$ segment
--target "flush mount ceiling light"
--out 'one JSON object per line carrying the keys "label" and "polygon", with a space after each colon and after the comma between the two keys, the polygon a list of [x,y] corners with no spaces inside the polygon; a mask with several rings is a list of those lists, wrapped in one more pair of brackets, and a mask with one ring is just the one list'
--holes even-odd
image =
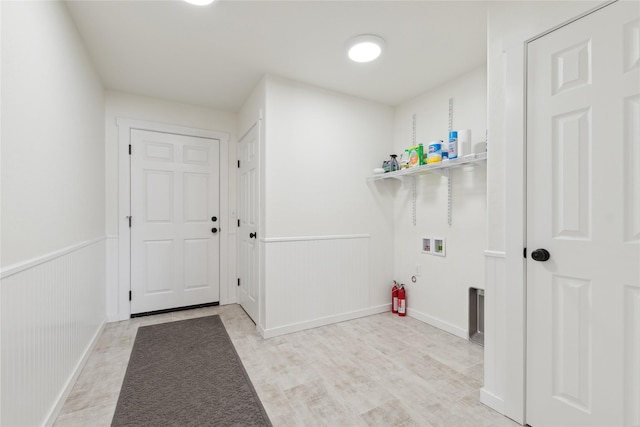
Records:
{"label": "flush mount ceiling light", "polygon": [[348,55],[350,59],[356,62],[369,62],[374,60],[379,57],[385,44],[383,39],[374,35],[362,35],[354,38],[348,43]]}
{"label": "flush mount ceiling light", "polygon": [[211,4],[214,0],[183,0],[186,2],[193,5],[204,6]]}

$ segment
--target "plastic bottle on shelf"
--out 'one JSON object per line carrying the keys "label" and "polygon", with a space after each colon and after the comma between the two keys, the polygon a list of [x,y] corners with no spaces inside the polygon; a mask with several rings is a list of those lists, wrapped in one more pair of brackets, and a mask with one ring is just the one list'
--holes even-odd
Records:
{"label": "plastic bottle on shelf", "polygon": [[399,165],[401,169],[405,169],[405,168],[409,167],[409,150],[407,149],[405,149],[400,158]]}
{"label": "plastic bottle on shelf", "polygon": [[397,159],[397,155],[393,154],[389,156],[391,157],[390,164],[390,170],[391,172],[396,171],[400,169]]}
{"label": "plastic bottle on shelf", "polygon": [[456,131],[449,132],[448,154],[448,158],[451,159],[456,159],[458,156],[458,132]]}

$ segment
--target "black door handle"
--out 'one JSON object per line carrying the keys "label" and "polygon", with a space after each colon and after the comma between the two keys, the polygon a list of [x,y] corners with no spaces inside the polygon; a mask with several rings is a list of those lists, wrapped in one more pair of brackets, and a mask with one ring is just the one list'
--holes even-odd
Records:
{"label": "black door handle", "polygon": [[550,253],[545,249],[541,248],[534,250],[531,254],[531,256],[533,260],[542,262],[546,261],[550,259]]}
{"label": "black door handle", "polygon": [[218,232],[218,229],[214,227],[214,228],[211,229],[211,232],[215,234],[216,233]]}
{"label": "black door handle", "polygon": [[251,238],[256,238],[257,236],[257,232],[253,232],[255,233],[250,233],[249,236]]}

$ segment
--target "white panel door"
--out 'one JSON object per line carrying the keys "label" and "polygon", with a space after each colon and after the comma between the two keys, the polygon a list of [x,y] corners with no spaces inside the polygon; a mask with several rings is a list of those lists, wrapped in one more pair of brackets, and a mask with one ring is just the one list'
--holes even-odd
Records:
{"label": "white panel door", "polygon": [[240,221],[239,238],[239,303],[256,324],[258,321],[259,299],[258,292],[259,279],[258,275],[259,259],[258,229],[259,223],[259,122],[242,138],[239,144],[239,156],[240,160],[238,193],[239,217]]}
{"label": "white panel door", "polygon": [[[640,2],[622,1],[599,10],[530,43],[528,47],[527,108],[527,323],[526,422],[532,426],[640,426]],[[536,249],[546,249],[551,257],[544,262],[543,252]]]}
{"label": "white panel door", "polygon": [[219,294],[219,140],[139,130],[132,130],[131,179],[131,289],[132,293],[131,308],[132,314],[218,302]]}

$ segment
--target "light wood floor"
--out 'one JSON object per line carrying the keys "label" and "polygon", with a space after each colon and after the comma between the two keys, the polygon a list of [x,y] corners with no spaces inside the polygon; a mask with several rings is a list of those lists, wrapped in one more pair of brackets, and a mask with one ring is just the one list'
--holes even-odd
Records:
{"label": "light wood floor", "polygon": [[385,313],[265,340],[258,335],[252,322],[237,304],[171,313],[128,320],[107,325],[56,421],[55,426],[109,426],[112,418],[138,326],[215,314],[219,314],[274,426],[466,426],[481,427],[518,425],[480,403],[478,398],[483,376],[483,351],[481,347],[411,318]]}

